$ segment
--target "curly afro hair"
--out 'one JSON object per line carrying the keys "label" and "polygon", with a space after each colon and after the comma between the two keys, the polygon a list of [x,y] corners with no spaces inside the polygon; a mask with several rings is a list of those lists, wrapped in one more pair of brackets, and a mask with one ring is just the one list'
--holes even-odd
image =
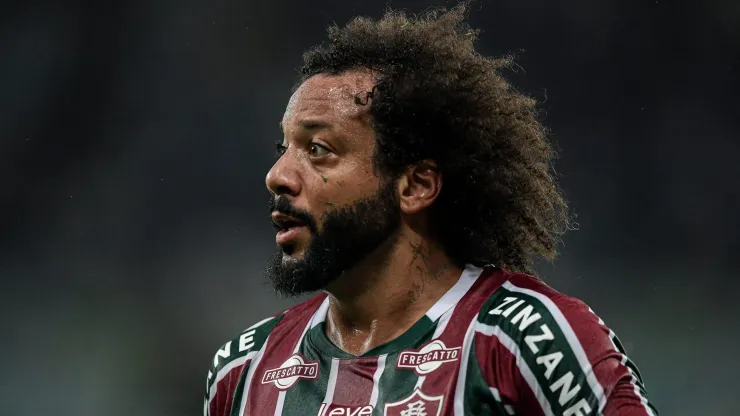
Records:
{"label": "curly afro hair", "polygon": [[376,167],[381,173],[394,177],[413,164],[433,159],[442,175],[444,186],[428,212],[434,239],[456,264],[490,264],[516,271],[531,272],[536,257],[552,259],[556,256],[559,237],[568,227],[567,205],[556,184],[551,164],[554,152],[538,119],[536,101],[519,93],[499,73],[512,65],[512,58],[488,58],[477,53],[473,46],[478,34],[466,23],[468,4],[462,4],[450,10],[434,9],[417,16],[407,16],[404,12],[388,10],[380,20],[358,17],[342,28],[335,25],[328,28],[329,41],[305,52],[298,85],[315,74],[339,74],[351,69],[369,69],[377,75],[377,85],[364,97],[354,97],[358,104],[369,105],[377,140],[375,159]]}

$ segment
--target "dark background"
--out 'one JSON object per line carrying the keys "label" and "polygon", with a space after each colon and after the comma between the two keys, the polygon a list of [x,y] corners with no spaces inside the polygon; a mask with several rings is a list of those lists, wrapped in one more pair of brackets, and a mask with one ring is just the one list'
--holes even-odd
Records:
{"label": "dark background", "polygon": [[[275,241],[269,222],[264,177],[271,164],[274,140],[281,137],[278,125],[305,48],[324,40],[326,24],[343,23],[356,14],[379,16],[386,3],[366,1],[250,1],[138,0],[125,2],[19,2],[3,6],[0,21],[0,311],[2,317],[0,391],[2,415],[113,416],[191,415],[200,412],[207,368],[216,348],[252,323],[295,302],[276,299],[261,275]],[[521,70],[507,74],[520,89],[544,101],[546,120],[561,151],[556,167],[581,229],[566,235],[561,259],[538,267],[544,280],[558,289],[584,299],[619,335],[643,373],[650,396],[664,415],[740,415],[739,342],[740,200],[740,122],[740,2],[727,0],[695,2],[601,0],[493,0],[478,2],[470,21],[481,30],[480,51],[488,56],[517,51]],[[442,1],[392,1],[391,6],[417,12]]]}

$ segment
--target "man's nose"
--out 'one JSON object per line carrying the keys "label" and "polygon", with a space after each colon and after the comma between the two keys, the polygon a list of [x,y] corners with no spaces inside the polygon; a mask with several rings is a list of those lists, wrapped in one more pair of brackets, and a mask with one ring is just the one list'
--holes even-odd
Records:
{"label": "man's nose", "polygon": [[268,172],[266,178],[266,185],[269,191],[275,195],[286,195],[295,196],[300,193],[300,182],[299,177],[289,155],[285,154],[279,158]]}

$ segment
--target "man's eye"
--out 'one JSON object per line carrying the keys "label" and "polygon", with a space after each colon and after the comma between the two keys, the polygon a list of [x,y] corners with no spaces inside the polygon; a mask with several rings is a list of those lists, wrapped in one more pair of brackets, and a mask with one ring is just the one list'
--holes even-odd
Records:
{"label": "man's eye", "polygon": [[287,146],[282,143],[284,142],[277,142],[275,143],[276,147],[276,156],[280,157],[281,156],[287,151]]}
{"label": "man's eye", "polygon": [[310,154],[313,157],[322,157],[328,155],[330,152],[327,148],[319,144],[313,143],[312,143],[309,148]]}

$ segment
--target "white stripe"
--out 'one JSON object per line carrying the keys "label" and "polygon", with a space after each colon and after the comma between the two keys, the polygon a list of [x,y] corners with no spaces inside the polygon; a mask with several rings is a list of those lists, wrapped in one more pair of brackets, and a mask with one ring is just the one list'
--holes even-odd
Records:
{"label": "white stripe", "polygon": [[332,358],[331,366],[326,392],[325,398],[323,402],[328,404],[332,403],[333,398],[336,385],[337,374],[338,370],[339,360],[338,358]]}
{"label": "white stripe", "polygon": [[260,362],[268,344],[270,337],[268,334],[268,336],[260,349],[254,357],[249,367],[245,380],[240,407],[239,416],[244,416],[249,392],[251,384],[252,379],[257,368]]}
{"label": "white stripe", "polygon": [[376,406],[379,394],[379,382],[385,368],[387,354],[384,354],[378,357],[377,367],[375,372],[373,376],[373,387],[370,400],[369,405],[374,407]]}
{"label": "white stripe", "polygon": [[210,405],[210,401],[215,395],[217,391],[217,386],[218,382],[222,380],[230,371],[237,367],[242,365],[246,362],[254,357],[258,352],[249,352],[246,356],[240,357],[232,361],[226,365],[219,371],[210,388],[208,404]]}
{"label": "white stripe", "polygon": [[638,397],[646,412],[650,416],[656,416],[652,410],[648,405],[648,400],[641,392],[637,383],[637,376],[627,365],[628,358],[626,354],[621,352],[615,341],[616,335],[594,311],[589,306],[589,311],[596,316],[600,325],[609,330],[609,339],[615,351],[622,356],[620,364],[627,369],[631,376],[631,380],[630,381],[633,386],[634,391],[637,397]]}
{"label": "white stripe", "polygon": [[245,330],[245,332],[249,330],[252,330],[275,318],[274,315],[273,317],[269,317],[262,320],[254,324]]}
{"label": "white stripe", "polygon": [[[443,314],[440,318],[433,335],[431,340],[437,339],[443,333],[446,328],[453,313],[455,309],[456,305],[453,305],[453,307]],[[425,380],[426,376],[425,375],[419,377],[415,386],[415,389],[420,389]]]}
{"label": "white stripe", "polygon": [[531,296],[539,300],[549,311],[564,334],[571,348],[585,375],[589,385],[599,402],[597,413],[601,413],[606,404],[606,399],[603,387],[599,383],[594,373],[589,360],[581,344],[571,326],[558,307],[551,299],[542,294],[532,290],[518,287],[507,281],[502,285],[509,291],[521,293]]}
{"label": "white stripe", "polygon": [[[483,269],[471,265],[467,265],[458,281],[454,286],[445,293],[425,315],[433,321],[440,319],[431,340],[439,338],[446,328],[453,313],[459,301],[470,289],[475,283],[482,273]],[[420,390],[427,376],[420,376],[417,380],[415,388]]]}
{"label": "white stripe", "polygon": [[503,404],[500,394],[499,390],[497,388],[493,387],[489,387],[490,390],[493,395],[495,400],[499,403],[502,404],[506,412],[510,415],[514,415],[515,414],[514,410],[512,406]]}
{"label": "white stripe", "polygon": [[502,401],[499,390],[498,389],[494,387],[490,387],[490,389],[493,395],[495,400],[500,403],[502,402]]}
{"label": "white stripe", "polygon": [[310,323],[310,328],[313,328],[325,321],[329,306],[329,300],[328,296],[327,296],[316,311]]}
{"label": "white stripe", "polygon": [[[623,357],[620,361],[620,364],[627,369],[631,376],[630,382],[633,386],[633,389],[636,395],[639,399],[643,406],[646,412],[650,416],[656,416],[652,410],[648,405],[648,401],[646,397],[642,395],[642,394],[637,383],[637,377],[632,370],[632,369],[627,366],[628,357],[619,350],[614,339],[617,335],[611,330],[609,330],[609,338],[615,351]],[[600,324],[604,325],[600,318]]]}
{"label": "white stripe", "polygon": [[620,364],[626,367],[626,364],[628,360],[628,358],[625,354],[621,353],[614,339],[616,335],[613,331],[609,330],[609,339],[615,351],[622,356],[621,361],[620,359]]}
{"label": "white stripe", "polygon": [[278,397],[274,414],[275,415],[277,416],[282,414],[282,412],[284,404],[285,396],[285,391],[281,390]]}
{"label": "white stripe", "polygon": [[[491,326],[475,321],[475,331],[488,336],[494,336],[498,338],[500,343],[515,357],[515,361],[522,376],[529,386],[536,398],[546,416],[554,416],[551,406],[544,393],[535,376],[527,364],[522,358],[521,352],[516,342],[512,339],[498,326]],[[457,405],[457,398],[455,404]],[[457,411],[457,407],[454,409]]]}
{"label": "white stripe", "polygon": [[500,394],[499,390],[497,388],[493,387],[489,387],[492,394],[493,394],[494,398],[498,403],[502,404],[506,412],[510,415],[514,415],[515,413],[513,408],[509,405],[507,405],[503,404]]}
{"label": "white stripe", "polygon": [[430,320],[435,321],[441,316],[450,308],[456,304],[468,291],[473,285],[482,273],[483,269],[470,265],[466,265],[466,266],[457,282],[427,311],[426,315]]}
{"label": "white stripe", "polygon": [[631,383],[633,384],[635,393],[639,398],[646,412],[650,416],[655,416],[653,412],[648,405],[647,399],[641,394],[639,388],[637,384],[637,376],[632,370],[627,368],[631,375]]}
{"label": "white stripe", "polygon": [[462,354],[457,379],[453,404],[455,416],[464,416],[464,401],[465,385],[467,373],[467,366],[472,346],[472,342],[474,337],[474,328],[477,321],[477,315],[470,323],[467,329],[463,341]]}
{"label": "white stripe", "polygon": [[[204,406],[208,409],[211,401],[217,392],[217,385],[230,371],[239,366],[240,366],[257,355],[256,351],[251,351],[243,357],[240,357],[235,359],[220,369],[213,380],[210,388],[208,391],[208,398],[205,402]],[[256,328],[275,318],[275,316],[264,319],[252,325],[244,331],[240,338],[243,336],[249,336],[251,338],[255,333]],[[251,342],[246,346],[249,350],[255,343]]]}
{"label": "white stripe", "polygon": [[600,325],[609,330],[609,339],[615,351],[622,356],[620,364],[625,367],[631,376],[631,383],[633,386],[635,394],[640,400],[646,412],[650,416],[656,416],[652,410],[648,405],[648,400],[641,392],[637,383],[637,376],[627,365],[628,358],[626,354],[622,353],[614,340],[617,336],[594,311],[589,307],[589,311],[595,316],[596,316]]}
{"label": "white stripe", "polygon": [[[314,314],[305,327],[293,350],[293,354],[297,354],[304,339],[306,334],[310,328],[312,328],[316,325],[313,323],[317,316],[321,316],[324,305],[325,303],[328,308],[328,297],[322,304],[314,313]],[[286,390],[281,390],[279,394],[276,406],[274,415],[277,416],[282,415],[283,405],[284,407],[285,396],[287,392]],[[323,310],[323,314],[325,317],[326,312]]]}
{"label": "white stripe", "polygon": [[456,305],[452,305],[454,306],[451,308],[440,317],[437,326],[433,335],[433,339],[439,338],[446,328],[455,309],[456,309]]}

